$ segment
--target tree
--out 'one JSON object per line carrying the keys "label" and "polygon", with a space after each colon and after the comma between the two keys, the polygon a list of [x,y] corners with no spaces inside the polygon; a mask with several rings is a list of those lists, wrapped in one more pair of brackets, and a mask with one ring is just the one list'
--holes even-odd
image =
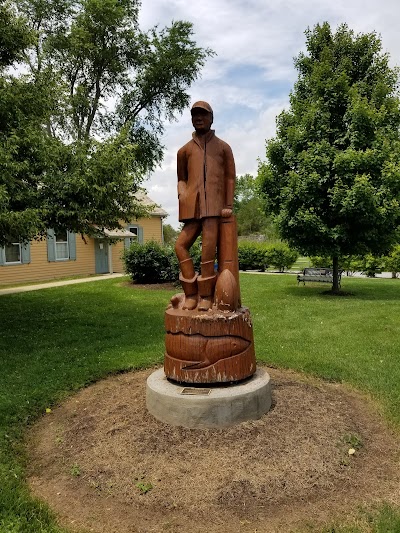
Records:
{"label": "tree", "polygon": [[164,243],[170,245],[174,244],[179,233],[179,231],[174,229],[170,224],[164,224],[163,227],[163,231]]}
{"label": "tree", "polygon": [[0,68],[8,67],[22,58],[22,54],[25,49],[34,42],[34,36],[32,32],[28,31],[24,22],[24,21],[17,17],[9,5],[2,3],[0,6],[0,27],[2,31],[0,33]]}
{"label": "tree", "polygon": [[400,245],[396,244],[391,251],[389,255],[383,258],[384,267],[386,271],[392,272],[392,278],[396,278],[399,271],[400,273]]}
{"label": "tree", "polygon": [[[0,50],[7,66],[19,61],[21,74],[0,70],[0,130],[0,245],[15,239],[28,240],[45,232],[47,228],[62,229],[93,235],[97,227],[114,228],[145,213],[134,194],[150,171],[161,161],[163,150],[160,140],[165,120],[171,120],[189,104],[188,89],[197,77],[211,51],[197,47],[193,39],[192,24],[180,21],[173,22],[169,27],[142,32],[138,26],[139,0],[15,0],[0,12],[7,32],[0,39]],[[9,36],[13,32],[21,36],[16,43]]]}
{"label": "tree", "polygon": [[267,162],[259,165],[259,177],[268,212],[276,213],[280,235],[305,255],[327,255],[332,257],[334,273],[333,292],[339,291],[338,268],[339,258],[344,255],[373,253],[379,254],[389,249],[394,240],[400,220],[400,146],[399,139],[400,109],[398,93],[398,70],[389,68],[388,56],[381,51],[381,42],[375,33],[355,35],[346,25],[341,25],[334,34],[327,22],[306,31],[306,53],[300,53],[295,62],[299,77],[290,95],[290,109],[277,116],[277,136],[267,142]]}
{"label": "tree", "polygon": [[235,189],[234,206],[234,210],[236,215],[238,226],[238,235],[243,236],[258,234],[274,236],[274,229],[264,212],[263,207],[263,203],[258,194],[257,183],[256,179],[249,174],[237,177]]}

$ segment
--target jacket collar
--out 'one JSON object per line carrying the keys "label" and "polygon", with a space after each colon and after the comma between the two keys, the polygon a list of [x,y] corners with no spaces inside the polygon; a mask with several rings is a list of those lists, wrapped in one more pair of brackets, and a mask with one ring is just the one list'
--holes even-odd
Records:
{"label": "jacket collar", "polygon": [[210,130],[204,135],[199,135],[195,132],[193,132],[192,136],[194,141],[199,147],[204,148],[204,144],[207,144],[215,135],[215,130]]}

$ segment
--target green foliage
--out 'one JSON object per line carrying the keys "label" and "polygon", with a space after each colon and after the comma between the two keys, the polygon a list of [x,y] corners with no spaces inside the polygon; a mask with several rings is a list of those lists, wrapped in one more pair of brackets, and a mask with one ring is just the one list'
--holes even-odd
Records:
{"label": "green foliage", "polygon": [[257,235],[263,235],[269,238],[273,238],[277,235],[273,224],[264,213],[264,206],[262,200],[259,195],[257,180],[249,174],[237,177],[235,189],[234,207],[234,211],[236,215],[238,228],[238,233],[240,236]]}
{"label": "green foliage", "polygon": [[354,450],[359,450],[363,445],[363,443],[361,438],[358,434],[354,434],[350,433],[349,434],[345,434],[342,439],[343,443],[350,447],[356,449]]}
{"label": "green foliage", "polygon": [[135,486],[139,489],[140,493],[143,495],[147,493],[153,489],[153,486],[151,482],[146,482],[140,481],[142,482],[137,482]]}
{"label": "green foliage", "polygon": [[17,16],[15,12],[8,3],[4,3],[2,2],[0,6],[0,26],[1,30],[0,35],[0,69],[1,69],[21,60],[23,51],[34,42],[34,36],[33,32],[27,30],[24,20],[20,17]]}
{"label": "green foliage", "polygon": [[201,268],[201,259],[202,247],[201,236],[197,238],[195,242],[192,246],[190,250],[190,255],[193,261],[194,267],[197,272],[200,272]]}
{"label": "green foliage", "polygon": [[267,248],[264,243],[260,243],[248,241],[239,241],[238,245],[238,249],[239,269],[244,271],[249,270],[255,270],[264,271],[268,265],[266,257],[266,252]]}
{"label": "green foliage", "polygon": [[164,243],[168,245],[172,245],[174,244],[179,233],[178,231],[173,228],[170,224],[164,224],[163,227],[163,231]]}
{"label": "green foliage", "polygon": [[239,261],[239,266],[240,270],[260,270],[262,273],[268,266],[272,266],[282,272],[286,269],[288,269],[296,262],[299,255],[295,250],[291,250],[288,245],[283,243],[267,244],[265,242],[243,241],[239,241],[238,249]]}
{"label": "green foliage", "polygon": [[394,246],[394,247],[389,255],[383,258],[384,266],[384,270],[390,272],[400,272],[400,245],[399,245]]}
{"label": "green foliage", "polygon": [[400,108],[398,93],[398,71],[389,67],[389,57],[381,52],[381,42],[375,33],[355,35],[346,25],[341,25],[334,34],[327,22],[306,31],[306,53],[300,53],[294,63],[298,71],[298,79],[290,95],[290,109],[281,113],[277,119],[277,135],[267,142],[267,162],[260,164],[258,176],[268,215],[275,212],[281,237],[305,255],[328,255],[334,258],[347,255],[386,252],[393,243],[400,220],[400,144],[399,140]]}
{"label": "green foliage", "polygon": [[238,250],[239,266],[240,270],[255,270],[264,271],[268,266],[272,266],[282,272],[286,269],[288,269],[297,261],[298,253],[290,248],[284,243],[268,244],[264,242],[244,241],[239,241]]}
{"label": "green foliage", "polygon": [[177,281],[179,274],[179,266],[173,249],[169,246],[163,246],[156,242],[150,241],[144,244],[140,244],[136,242],[132,243],[130,247],[124,251],[123,257],[126,271],[131,277],[135,281],[139,283],[159,283],[173,281]]}
{"label": "green foliage", "polygon": [[[0,36],[0,245],[15,240],[28,240],[44,233],[48,227],[66,229],[91,235],[96,231],[94,225],[111,229],[142,215],[143,210],[134,195],[147,175],[162,158],[163,149],[160,142],[164,121],[171,119],[189,104],[188,90],[197,77],[211,51],[197,47],[193,39],[192,24],[176,20],[167,28],[141,31],[138,24],[140,2],[136,0],[58,0],[54,2],[39,0],[11,0],[0,7],[0,22],[4,22],[6,31]],[[23,69],[7,74],[1,68],[5,65],[15,66],[18,60],[27,74],[19,74]]]}
{"label": "green foliage", "polygon": [[[385,258],[371,254],[367,254],[363,255],[352,255],[339,257],[339,269],[350,273],[353,272],[360,272],[370,277],[375,277],[375,274],[384,271],[385,265]],[[332,258],[328,256],[312,256],[311,259],[312,266],[319,267],[327,267],[332,268]]]}
{"label": "green foliage", "polygon": [[353,263],[356,271],[360,271],[361,272],[369,277],[375,277],[375,274],[382,272],[384,265],[384,261],[382,257],[375,256],[371,254],[367,254],[364,256],[355,258]]}
{"label": "green foliage", "polygon": [[70,473],[72,477],[78,477],[81,475],[81,471],[80,466],[76,463],[75,463],[71,466],[70,471]]}
{"label": "green foliage", "polygon": [[281,272],[292,267],[292,266],[297,260],[299,255],[297,251],[290,249],[284,242],[279,244],[269,245],[266,250],[265,254],[267,263],[268,264],[276,268]]}
{"label": "green foliage", "polygon": [[318,268],[324,268],[324,267],[328,268],[332,268],[332,258],[328,256],[310,256],[311,266]]}

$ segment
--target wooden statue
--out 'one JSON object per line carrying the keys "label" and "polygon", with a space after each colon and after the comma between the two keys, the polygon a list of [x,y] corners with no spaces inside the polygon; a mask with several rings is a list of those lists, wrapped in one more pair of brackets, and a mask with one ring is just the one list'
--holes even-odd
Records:
{"label": "wooden statue", "polygon": [[[175,249],[180,265],[180,280],[184,293],[173,296],[165,314],[166,346],[164,369],[167,377],[180,382],[191,383],[211,383],[239,381],[252,375],[256,369],[252,325],[249,310],[241,306],[238,263],[236,219],[232,213],[235,183],[235,165],[232,151],[229,145],[217,137],[211,127],[213,120],[213,110],[207,102],[198,101],[191,108],[192,122],[195,129],[192,140],[180,149],[177,157],[179,220],[185,224],[177,239]],[[201,272],[197,275],[189,252],[190,248],[201,233],[202,239]],[[216,273],[216,250],[218,269]]]}

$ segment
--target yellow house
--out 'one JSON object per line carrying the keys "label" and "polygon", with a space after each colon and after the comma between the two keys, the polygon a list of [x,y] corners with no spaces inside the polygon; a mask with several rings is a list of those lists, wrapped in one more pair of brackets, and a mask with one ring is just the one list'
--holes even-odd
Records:
{"label": "yellow house", "polygon": [[[5,247],[0,247],[0,285],[47,280],[72,276],[112,273],[124,273],[124,265],[121,257],[125,247],[129,246],[132,241],[145,242],[152,240],[163,243],[163,219],[168,215],[161,207],[155,207],[148,218],[141,218],[126,225],[125,229],[112,231],[106,230],[96,238],[85,236],[64,231],[56,234],[52,229],[48,230],[47,238],[41,241],[32,241],[25,245],[18,243],[12,243]],[[151,199],[142,192],[135,194],[146,206],[155,205]]]}

